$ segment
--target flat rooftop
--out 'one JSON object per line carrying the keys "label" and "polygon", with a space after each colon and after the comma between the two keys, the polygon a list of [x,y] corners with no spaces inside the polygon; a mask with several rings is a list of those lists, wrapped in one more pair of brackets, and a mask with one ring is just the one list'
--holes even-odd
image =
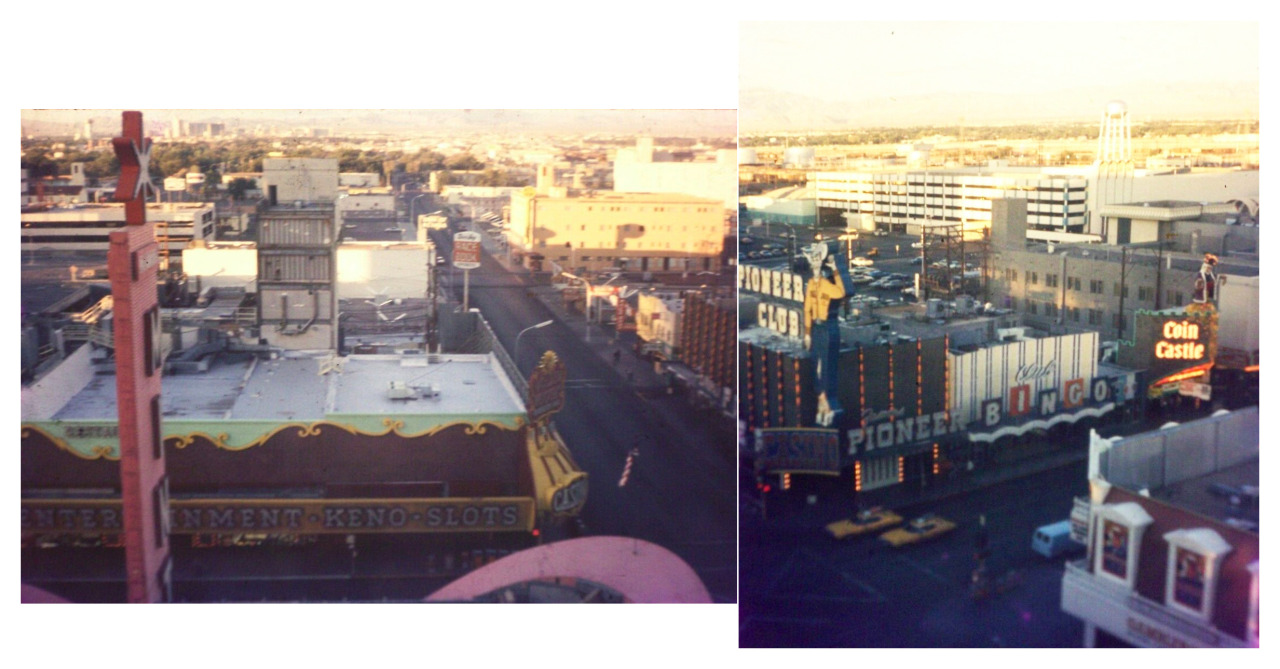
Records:
{"label": "flat rooftop", "polygon": [[[324,354],[289,354],[272,360],[256,360],[248,354],[221,355],[213,361],[207,372],[170,374],[163,378],[162,404],[164,417],[169,420],[215,420],[320,421],[330,414],[395,415],[468,415],[520,414],[525,410],[522,400],[490,355],[435,355],[430,363],[425,355],[351,355],[341,359]],[[54,414],[53,420],[112,420],[116,417],[115,376],[101,373]],[[387,390],[393,381],[420,388],[431,386],[439,391],[436,396],[411,399],[390,399]],[[332,371],[321,374],[322,365]]]}
{"label": "flat rooftop", "polygon": [[1260,477],[1260,461],[1256,459],[1150,491],[1151,497],[1179,506],[1195,513],[1215,519],[1245,530],[1260,534],[1259,519],[1258,489]]}

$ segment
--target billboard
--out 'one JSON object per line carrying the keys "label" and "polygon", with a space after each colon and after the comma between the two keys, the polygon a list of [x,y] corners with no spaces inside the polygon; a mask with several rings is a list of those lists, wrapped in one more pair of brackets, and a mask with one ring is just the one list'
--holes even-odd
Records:
{"label": "billboard", "polygon": [[480,267],[481,247],[481,233],[471,231],[455,232],[452,256],[452,265],[460,269],[475,269]]}

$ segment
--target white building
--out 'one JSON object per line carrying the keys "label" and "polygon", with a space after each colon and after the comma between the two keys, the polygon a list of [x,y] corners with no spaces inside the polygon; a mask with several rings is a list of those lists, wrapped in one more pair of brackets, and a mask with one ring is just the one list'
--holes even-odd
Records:
{"label": "white building", "polygon": [[338,161],[334,159],[322,158],[265,158],[263,162],[264,171],[262,181],[266,194],[272,203],[288,204],[295,202],[332,202],[337,196],[339,180]]}
{"label": "white building", "polygon": [[[378,298],[383,299],[423,298],[427,290],[430,269],[435,263],[435,249],[434,245],[412,242],[346,242],[336,247],[336,291],[338,300]],[[185,249],[182,253],[184,269],[193,287],[198,286],[201,291],[211,288],[244,288],[249,293],[257,292],[258,250],[255,242],[217,242]]]}
{"label": "white building", "polygon": [[520,187],[495,187],[447,185],[442,187],[440,194],[446,203],[461,208],[469,217],[476,218],[484,214],[493,214],[501,217],[504,209],[510,204],[512,195],[522,190]]}
{"label": "white building", "polygon": [[678,292],[670,291],[639,293],[636,314],[637,337],[645,342],[644,351],[658,355],[667,360],[678,357],[681,346],[681,332],[680,323],[684,308],[684,299]]}
{"label": "white building", "polygon": [[615,156],[613,179],[615,192],[646,193],[678,193],[722,201],[726,209],[737,210],[737,156],[734,150],[717,150],[713,161],[674,162],[667,153],[655,151],[652,138],[643,137],[638,140],[636,148],[620,148]]}
{"label": "white building", "polygon": [[[22,251],[52,250],[57,251],[107,251],[109,232],[123,227],[125,219],[124,205],[120,203],[71,205],[21,213]],[[209,240],[214,239],[215,209],[212,203],[147,203],[147,220],[155,223],[156,240],[167,239],[167,249],[175,256],[193,240]]]}
{"label": "white building", "polygon": [[[816,172],[813,177],[819,207],[855,215],[870,214],[877,227],[918,234],[922,226],[941,224],[962,224],[967,231],[990,228],[991,200],[1002,198],[1027,200],[1027,238],[1055,240],[1055,233],[1077,233],[1099,236],[1104,233],[1100,211],[1102,207],[1097,167],[1024,168],[1003,166],[996,168],[949,168],[937,170],[903,170],[868,172]],[[1138,172],[1123,185],[1127,201],[1164,200],[1186,200],[1220,202],[1230,199],[1257,199],[1259,190],[1258,171],[1219,170],[1205,173],[1148,175]]]}

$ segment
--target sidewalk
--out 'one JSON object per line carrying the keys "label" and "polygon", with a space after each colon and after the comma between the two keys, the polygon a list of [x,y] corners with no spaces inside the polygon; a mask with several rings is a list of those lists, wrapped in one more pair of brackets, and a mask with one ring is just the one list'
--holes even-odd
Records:
{"label": "sidewalk", "polygon": [[622,380],[639,393],[645,395],[665,393],[668,386],[665,376],[657,372],[653,363],[640,355],[636,349],[637,336],[633,332],[616,333],[613,326],[588,323],[584,314],[570,311],[566,308],[560,292],[547,282],[549,272],[533,273],[520,266],[510,264],[505,254],[501,252],[487,235],[483,244],[489,255],[509,272],[523,282],[529,294],[543,302],[553,314],[556,320],[568,327],[600,358],[616,368]]}
{"label": "sidewalk", "polygon": [[[1088,458],[1087,447],[1055,453],[976,471],[958,480],[941,483],[927,488],[909,485],[897,485],[877,493],[873,502],[867,500],[863,505],[877,505],[893,509],[907,519],[928,511],[931,507],[947,499],[1004,482],[1082,462]],[[744,528],[749,524],[755,532],[766,534],[805,534],[822,532],[828,523],[853,516],[855,510],[849,496],[837,494],[818,495],[816,503],[808,505],[805,499],[780,501],[776,499],[768,501],[767,519],[761,520],[759,513],[741,514],[740,521]],[[1083,488],[1087,481],[1082,477],[1080,483]]]}

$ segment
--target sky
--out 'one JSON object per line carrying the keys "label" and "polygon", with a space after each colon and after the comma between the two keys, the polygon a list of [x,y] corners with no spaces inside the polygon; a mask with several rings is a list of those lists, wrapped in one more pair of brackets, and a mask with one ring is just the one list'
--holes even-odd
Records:
{"label": "sky", "polygon": [[[889,22],[742,22],[739,33],[739,82],[742,92],[764,90],[828,102],[848,102],[872,99],[1016,94],[1034,99],[1037,105],[1052,105],[1056,98],[1069,105],[1081,97],[1081,90],[1106,91],[1126,100],[1126,92],[1141,99],[1147,115],[1187,113],[1186,99],[1206,90],[1224,99],[1215,107],[1205,100],[1195,100],[1195,113],[1209,113],[1220,107],[1224,116],[1235,117],[1250,111],[1256,119],[1260,60],[1258,23],[1164,22],[1078,23],[1064,22]],[[985,111],[980,107],[971,111],[967,122],[982,123]],[[742,112],[758,99],[743,95]],[[1241,100],[1239,91],[1252,92],[1252,100]]]}

